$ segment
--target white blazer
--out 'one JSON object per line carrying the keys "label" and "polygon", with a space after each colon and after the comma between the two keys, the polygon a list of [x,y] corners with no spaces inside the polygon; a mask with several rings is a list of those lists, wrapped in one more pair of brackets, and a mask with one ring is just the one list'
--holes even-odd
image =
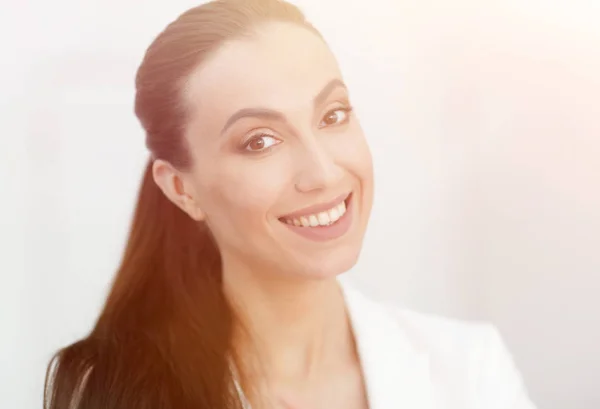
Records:
{"label": "white blazer", "polygon": [[489,324],[475,323],[440,317],[388,306],[374,301],[363,295],[344,279],[340,279],[351,321],[363,370],[370,409],[535,409],[528,396],[521,376],[495,327]]}
{"label": "white blazer", "polygon": [[[344,279],[340,280],[356,342],[367,391],[369,409],[536,409],[528,397],[522,379],[497,331],[492,325],[459,321],[387,306],[367,298]],[[251,409],[237,381],[235,385],[245,408]],[[71,408],[76,409],[80,394],[75,393]]]}

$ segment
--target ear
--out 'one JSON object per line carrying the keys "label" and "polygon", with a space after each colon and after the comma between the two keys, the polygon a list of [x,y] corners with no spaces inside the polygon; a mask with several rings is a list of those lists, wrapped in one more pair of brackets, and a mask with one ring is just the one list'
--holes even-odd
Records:
{"label": "ear", "polygon": [[195,198],[195,193],[191,179],[191,175],[181,173],[168,162],[157,158],[153,163],[152,169],[153,179],[168,199],[190,216],[193,220],[200,221],[205,220],[205,214],[199,206],[198,202]]}

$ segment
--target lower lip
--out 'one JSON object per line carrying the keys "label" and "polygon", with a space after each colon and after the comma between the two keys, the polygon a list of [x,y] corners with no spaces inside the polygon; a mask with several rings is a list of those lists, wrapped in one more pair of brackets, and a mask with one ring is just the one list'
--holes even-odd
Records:
{"label": "lower lip", "polygon": [[353,217],[352,213],[353,207],[353,194],[351,194],[346,204],[346,211],[343,216],[331,225],[327,226],[306,227],[298,226],[281,222],[292,231],[308,239],[315,241],[329,241],[340,237],[347,233],[352,223]]}

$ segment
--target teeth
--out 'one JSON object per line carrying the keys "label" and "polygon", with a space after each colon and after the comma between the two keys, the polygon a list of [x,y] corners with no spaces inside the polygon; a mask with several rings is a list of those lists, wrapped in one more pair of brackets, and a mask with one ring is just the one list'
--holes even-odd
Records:
{"label": "teeth", "polygon": [[340,216],[340,214],[337,207],[334,208],[328,211],[329,219],[332,221],[330,222],[334,222],[338,220]]}
{"label": "teeth", "polygon": [[318,221],[320,225],[326,225],[330,223],[330,219],[328,213],[329,212],[322,212],[317,215]]}
{"label": "teeth", "polygon": [[334,223],[338,220],[345,214],[346,210],[346,205],[343,200],[340,204],[331,209],[327,211],[312,215],[302,216],[298,218],[288,219],[284,219],[283,221],[288,224],[305,227],[327,226]]}

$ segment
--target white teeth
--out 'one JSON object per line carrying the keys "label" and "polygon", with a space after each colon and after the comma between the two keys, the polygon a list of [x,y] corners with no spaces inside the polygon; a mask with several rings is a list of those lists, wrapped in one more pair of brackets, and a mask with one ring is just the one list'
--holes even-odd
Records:
{"label": "white teeth", "polygon": [[338,220],[340,216],[339,212],[337,207],[334,208],[328,211],[329,218],[331,222],[334,222]]}
{"label": "white teeth", "polygon": [[285,223],[297,226],[307,227],[326,226],[332,224],[341,218],[345,214],[346,210],[346,205],[343,200],[340,204],[331,209],[327,211],[312,215],[302,216],[298,218],[288,219],[282,219]]}
{"label": "white teeth", "polygon": [[325,225],[330,224],[330,220],[329,216],[327,212],[322,212],[317,215],[318,221],[320,225]]}

